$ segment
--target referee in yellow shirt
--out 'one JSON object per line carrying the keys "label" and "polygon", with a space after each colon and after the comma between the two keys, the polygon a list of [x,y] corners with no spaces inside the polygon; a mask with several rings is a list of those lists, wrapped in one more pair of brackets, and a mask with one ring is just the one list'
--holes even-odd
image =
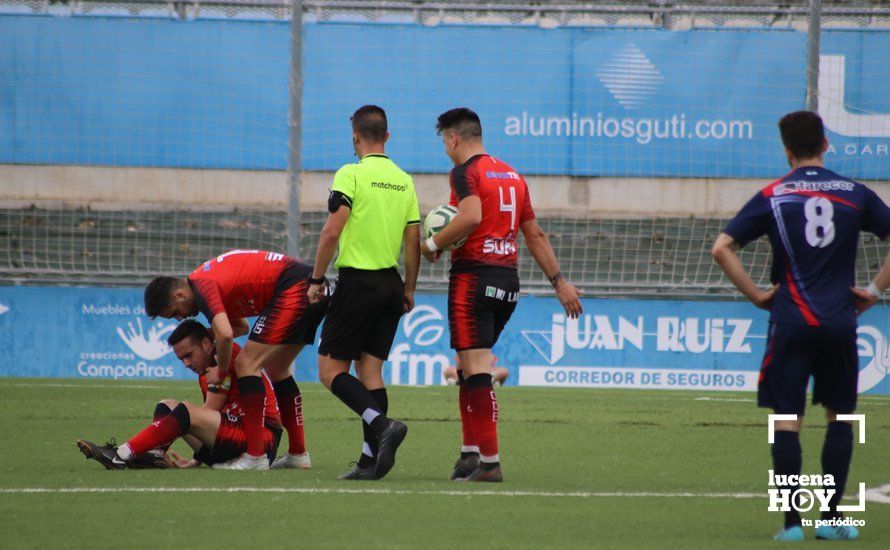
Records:
{"label": "referee in yellow shirt", "polygon": [[[309,302],[316,303],[323,299],[326,282],[324,275],[338,245],[339,253],[335,264],[339,271],[336,286],[323,327],[319,349],[319,377],[322,383],[362,419],[364,442],[360,459],[352,470],[342,475],[340,479],[370,480],[383,478],[394,465],[396,450],[408,432],[403,422],[387,418],[388,400],[382,376],[382,364],[388,357],[401,315],[412,309],[420,261],[419,207],[412,179],[385,155],[384,148],[389,136],[385,111],[378,106],[364,105],[351,116],[354,149],[359,162],[342,166],[335,175],[328,206],[329,216],[320,236],[309,292]],[[403,240],[405,244],[405,282],[401,279],[397,267]],[[354,360],[358,379],[349,374],[350,365]]]}

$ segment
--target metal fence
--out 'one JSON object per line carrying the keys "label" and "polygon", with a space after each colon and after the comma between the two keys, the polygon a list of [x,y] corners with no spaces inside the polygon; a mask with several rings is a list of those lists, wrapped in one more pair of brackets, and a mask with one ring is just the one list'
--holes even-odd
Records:
{"label": "metal fence", "polygon": [[[206,258],[226,249],[261,247],[288,250],[291,254],[311,259],[325,214],[322,210],[301,208],[302,140],[311,139],[302,132],[302,22],[384,22],[413,24],[428,27],[459,25],[529,26],[547,29],[562,27],[659,28],[666,29],[785,28],[809,32],[808,104],[813,110],[818,99],[818,60],[820,27],[890,29],[890,7],[880,1],[791,2],[749,1],[626,2],[620,5],[603,2],[488,2],[483,5],[457,1],[415,2],[306,1],[293,3],[270,0],[139,1],[76,1],[0,0],[0,16],[38,14],[150,18],[157,17],[182,20],[223,18],[280,21],[293,20],[288,105],[288,182],[280,209],[170,205],[166,207],[70,201],[62,204],[36,200],[7,201],[0,210],[0,281],[13,284],[78,283],[138,284],[157,274],[185,274]],[[540,217],[569,278],[589,292],[625,295],[709,296],[730,294],[731,288],[710,258],[709,247],[725,222],[725,217],[677,217],[654,211],[648,216],[562,215],[558,212],[543,212]],[[867,237],[861,244],[859,272],[864,281],[878,268],[888,248]],[[743,254],[760,284],[768,283],[768,247],[763,241]],[[424,265],[420,285],[427,290],[443,290],[447,282],[445,265]],[[528,291],[546,291],[546,282],[526,253],[519,268]],[[11,180],[0,181],[5,188],[20,184]]]}

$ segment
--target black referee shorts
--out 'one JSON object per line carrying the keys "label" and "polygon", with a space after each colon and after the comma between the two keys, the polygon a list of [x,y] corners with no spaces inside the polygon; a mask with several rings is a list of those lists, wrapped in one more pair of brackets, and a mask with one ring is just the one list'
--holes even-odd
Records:
{"label": "black referee shorts", "polygon": [[340,268],[336,288],[330,302],[326,318],[322,327],[321,341],[318,351],[319,355],[329,355],[336,360],[358,360],[363,352],[383,360],[387,360],[403,309],[404,284],[396,268],[373,271]]}

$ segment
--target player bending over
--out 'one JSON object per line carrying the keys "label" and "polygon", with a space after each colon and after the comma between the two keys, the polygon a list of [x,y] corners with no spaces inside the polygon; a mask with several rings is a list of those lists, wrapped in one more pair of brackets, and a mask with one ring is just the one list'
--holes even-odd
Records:
{"label": "player bending over", "polygon": [[[211,334],[204,325],[194,320],[185,320],[168,336],[168,343],[185,366],[197,374],[204,399],[204,406],[167,399],[157,403],[153,422],[119,448],[109,444],[99,446],[86,440],[78,440],[77,444],[83,454],[101,463],[108,469],[120,470],[129,467],[172,467],[166,459],[166,451],[177,438],[183,437],[196,453],[191,461],[181,459],[173,453],[177,467],[192,467],[204,464],[219,466],[243,454],[247,448],[247,438],[243,420],[244,414],[239,398],[239,380],[234,369],[230,369],[222,383],[214,384],[208,382],[208,372],[216,369],[216,350]],[[268,462],[274,460],[282,431],[279,413],[271,383],[263,376],[265,407],[265,415],[263,435],[264,459]],[[239,354],[240,347],[234,343],[232,359],[233,364]]]}
{"label": "player bending over", "polygon": [[205,262],[187,278],[157,277],[145,289],[145,309],[148,316],[181,319],[203,313],[211,322],[216,344],[218,361],[221,366],[220,377],[227,375],[235,337],[246,334],[249,328],[245,318],[258,315],[245,346],[233,364],[239,383],[240,403],[244,410],[244,425],[247,438],[247,452],[223,467],[231,469],[268,469],[264,448],[263,413],[264,387],[261,368],[270,376],[282,414],[282,422],[288,434],[288,452],[272,464],[272,468],[309,468],[311,463],[304,441],[301,393],[292,375],[292,363],[305,345],[314,343],[315,334],[324,312],[324,303],[310,307],[307,297],[308,281],[312,268],[280,253],[257,250],[233,250]]}
{"label": "player bending over", "polygon": [[444,248],[467,237],[466,242],[452,252],[448,302],[451,345],[458,353],[461,379],[459,398],[464,439],[459,458],[450,479],[473,481],[503,481],[498,452],[497,426],[498,406],[492,386],[491,350],[516,307],[519,292],[517,234],[522,231],[529,251],[550,281],[567,315],[576,319],[581,313],[580,292],[563,278],[555,255],[547,237],[536,221],[526,183],[522,177],[506,163],[487,154],[483,145],[481,123],[477,114],[468,108],[456,108],[439,115],[436,128],[442,139],[446,153],[455,166],[450,175],[451,195],[450,204],[457,206],[458,212],[448,225],[422,244],[422,254],[434,263]]}
{"label": "player bending over", "polygon": [[[778,123],[791,172],[757,192],[718,236],[711,253],[735,286],[756,306],[770,311],[768,339],[758,384],[758,406],[773,409],[776,414],[797,414],[797,421],[776,421],[772,457],[775,475],[800,475],[803,462],[799,436],[809,380],[813,376],[813,404],[822,404],[826,411],[828,426],[822,452],[822,471],[833,476],[837,491],[830,501],[831,511],[821,513],[824,520],[842,517],[836,508],[842,497],[852,457],[853,437],[852,424],[837,419],[838,414],[851,414],[856,408],[859,369],[856,339],[857,315],[872,306],[890,284],[890,263],[886,259],[876,279],[865,289],[850,288],[855,284],[855,260],[860,231],[866,230],[885,240],[890,234],[890,210],[871,189],[824,168],[823,156],[828,147],[821,118],[815,113],[803,111],[788,114]],[[759,289],[743,267],[736,251],[764,234],[768,235],[773,254],[771,280],[774,286],[768,290]],[[785,512],[785,525],[775,540],[804,540],[799,512]],[[816,529],[817,539],[850,540],[859,537],[855,526],[822,526]]]}

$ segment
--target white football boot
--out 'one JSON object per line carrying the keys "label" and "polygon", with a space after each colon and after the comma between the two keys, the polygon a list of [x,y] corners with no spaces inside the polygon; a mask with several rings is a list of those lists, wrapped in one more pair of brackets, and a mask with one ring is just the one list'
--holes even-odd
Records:
{"label": "white football boot", "polygon": [[230,461],[222,463],[215,464],[211,467],[215,469],[228,470],[269,470],[269,465],[268,460],[265,455],[257,457],[252,456],[247,453],[245,453],[240,456]]}
{"label": "white football boot", "polygon": [[293,454],[287,453],[278,458],[271,464],[270,469],[300,469],[307,470],[311,468],[311,461],[308,451],[301,454]]}

